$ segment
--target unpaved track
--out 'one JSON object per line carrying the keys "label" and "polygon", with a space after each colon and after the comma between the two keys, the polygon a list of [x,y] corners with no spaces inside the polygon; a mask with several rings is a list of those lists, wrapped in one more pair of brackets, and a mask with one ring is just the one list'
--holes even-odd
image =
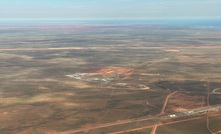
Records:
{"label": "unpaved track", "polygon": [[137,119],[133,119],[122,121],[109,123],[101,125],[88,128],[84,128],[76,130],[70,130],[65,132],[57,133],[60,134],[69,134],[81,132],[92,130],[102,128],[114,126],[121,125],[129,123],[133,123],[138,122],[157,119],[160,117],[156,118],[158,117],[149,117],[147,118]]}
{"label": "unpaved track", "polygon": [[[154,127],[158,126],[156,127],[162,126],[174,124],[184,122],[195,120],[204,119],[208,117],[206,116],[201,116],[203,117],[198,117],[187,119],[180,120],[176,121],[173,121],[165,123],[161,123],[154,125],[146,126],[133,129],[121,131],[116,132],[112,133],[109,134],[119,134],[126,133],[130,132],[137,131],[153,127],[153,130],[152,130],[151,134],[154,134],[152,133],[154,129],[155,133],[156,133],[156,129],[155,131],[154,128]],[[210,115],[210,117],[219,116],[221,115],[221,113],[217,114],[214,114]],[[221,130],[215,133],[213,134],[217,134],[221,132]]]}
{"label": "unpaved track", "polygon": [[156,130],[158,126],[159,125],[155,125],[152,130],[151,133],[152,134],[156,134]]}
{"label": "unpaved track", "polygon": [[221,130],[214,133],[215,134],[221,134]]}
{"label": "unpaved track", "polygon": [[[101,128],[113,126],[118,125],[129,123],[137,122],[142,121],[153,119],[154,119],[153,117],[151,118],[137,119],[133,119],[125,121],[118,122],[114,123],[110,123],[102,125],[95,127],[97,126],[88,129],[84,128],[86,129],[72,130],[61,133],[58,134],[68,134],[80,132],[90,130]],[[176,91],[172,93],[167,96],[160,114],[158,115],[163,115],[164,113],[164,111],[168,102],[169,98],[176,93],[178,92]],[[157,127],[156,125],[156,127],[155,130]]]}
{"label": "unpaved track", "polygon": [[165,109],[167,105],[169,98],[173,95],[179,91],[176,91],[172,93],[167,96],[162,109],[160,115],[164,114]]}

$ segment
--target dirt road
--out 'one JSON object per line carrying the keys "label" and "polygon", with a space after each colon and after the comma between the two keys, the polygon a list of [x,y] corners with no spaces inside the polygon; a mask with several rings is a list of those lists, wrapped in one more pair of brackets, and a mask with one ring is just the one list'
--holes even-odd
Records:
{"label": "dirt road", "polygon": [[165,109],[167,105],[169,98],[173,95],[179,91],[176,91],[172,93],[167,96],[162,109],[160,113],[160,115],[164,114]]}
{"label": "dirt road", "polygon": [[[113,133],[109,133],[112,134],[120,134],[124,133],[129,132],[137,131],[149,128],[153,127],[151,128],[153,128],[151,134],[156,134],[156,128],[160,126],[162,126],[174,124],[184,122],[195,120],[197,120],[207,118],[207,114],[206,116],[198,117],[187,119],[180,120],[176,121],[167,122],[165,123],[161,123],[154,125],[146,126],[133,129],[122,131],[115,132]],[[210,115],[210,117],[219,116],[221,115],[221,113],[217,114],[214,114]],[[220,131],[213,133],[216,134],[217,134],[221,132],[221,129]]]}

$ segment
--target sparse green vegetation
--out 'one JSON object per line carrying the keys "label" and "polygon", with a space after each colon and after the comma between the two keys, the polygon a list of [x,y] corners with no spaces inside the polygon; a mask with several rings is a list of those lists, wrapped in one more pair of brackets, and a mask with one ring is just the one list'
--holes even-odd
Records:
{"label": "sparse green vegetation", "polygon": [[[200,106],[206,106],[206,99],[208,92],[211,93],[216,88],[221,88],[221,47],[219,47],[221,31],[220,29],[207,29],[179,26],[181,27],[144,25],[140,26],[137,24],[125,25],[84,25],[78,24],[80,29],[75,29],[75,24],[69,24],[69,28],[64,29],[55,25],[49,27],[48,30],[42,30],[41,26],[21,28],[16,32],[8,26],[4,28],[7,32],[1,32],[0,59],[0,133],[8,134],[13,133],[26,133],[41,134],[49,132],[53,133],[79,129],[86,129],[83,133],[104,133],[128,130],[155,124],[160,122],[159,116],[165,100],[168,95],[173,92],[178,91],[177,96],[170,97],[175,101],[169,101],[165,111],[165,115],[174,111],[173,106],[182,108],[186,108],[174,99],[181,100],[187,103],[189,98],[197,98],[190,101],[202,102]],[[122,75],[116,74],[113,81],[104,83],[79,80],[67,77],[66,75],[78,73],[91,72],[111,67],[124,69],[128,68],[134,71],[128,75]],[[200,120],[179,123],[170,125],[161,126],[157,129],[156,134],[185,134],[189,133],[210,134],[205,126],[206,124],[204,119]],[[114,122],[115,123],[147,117],[152,119],[138,122],[132,122],[104,127],[88,130],[86,128],[95,127]],[[218,94],[210,94],[210,105],[216,105],[221,104],[221,96]],[[220,120],[210,116],[211,120],[210,124],[212,129],[218,131]],[[134,134],[143,133],[147,134],[151,133],[152,128],[145,128],[137,131],[129,132]],[[102,76],[101,72],[98,76]],[[149,88],[141,88],[145,86]],[[202,34],[195,34],[197,32]]]}

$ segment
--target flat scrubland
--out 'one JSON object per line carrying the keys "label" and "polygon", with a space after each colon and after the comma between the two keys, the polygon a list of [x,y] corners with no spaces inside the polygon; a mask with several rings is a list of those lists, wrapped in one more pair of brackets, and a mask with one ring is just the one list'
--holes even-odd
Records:
{"label": "flat scrubland", "polygon": [[[214,132],[216,132],[220,131],[221,133],[220,129],[221,125],[219,122],[221,122],[221,116],[217,116],[215,117],[210,117],[209,120],[210,129]],[[217,122],[218,122],[218,123],[217,124]]]}
{"label": "flat scrubland", "polygon": [[160,127],[158,129],[156,132],[156,134],[184,134],[188,133],[201,134],[209,134],[211,133],[207,130],[206,125],[206,119],[200,119],[202,120],[197,120],[185,122],[173,124],[172,125],[168,125]]}
{"label": "flat scrubland", "polygon": [[[30,24],[27,26],[22,25],[14,26],[8,25],[0,28],[0,101],[0,132],[3,134],[36,134],[59,133],[82,129],[81,133],[104,133],[121,131],[145,127],[160,122],[155,117],[149,121],[132,122],[131,120],[143,118],[151,118],[159,115],[162,109],[165,100],[170,93],[178,92],[170,97],[166,106],[164,113],[168,114],[207,106],[207,95],[217,88],[221,88],[221,54],[220,39],[221,29],[217,28],[205,28],[185,26],[142,25],[134,24],[122,25],[100,24],[102,25],[86,24],[70,24],[50,25],[44,24],[38,25]],[[205,119],[196,120],[157,127],[156,134],[184,134],[189,133],[210,134],[206,127]],[[66,75],[77,73],[99,73],[99,77],[114,73],[114,80],[110,82],[96,82],[80,80],[68,77]],[[215,117],[210,117],[210,128],[219,132],[217,124],[221,124],[220,116]],[[210,94],[209,101],[211,105],[217,105],[221,104],[221,95],[217,94]],[[152,127],[129,132],[127,133],[151,133]],[[109,123],[114,125],[98,128],[97,127]],[[131,122],[122,123],[128,120]]]}

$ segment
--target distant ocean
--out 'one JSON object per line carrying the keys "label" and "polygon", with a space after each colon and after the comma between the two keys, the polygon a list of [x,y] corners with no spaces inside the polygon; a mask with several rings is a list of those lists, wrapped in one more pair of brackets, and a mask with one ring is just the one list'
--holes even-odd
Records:
{"label": "distant ocean", "polygon": [[0,24],[40,24],[59,24],[57,25],[64,24],[113,24],[117,25],[117,24],[121,25],[126,24],[142,24],[161,25],[165,25],[188,26],[197,26],[216,27],[221,27],[221,19],[160,19],[144,19],[140,20],[136,19],[138,20],[0,20]]}
{"label": "distant ocean", "polygon": [[188,20],[180,19],[168,19],[164,20],[89,20],[84,22],[95,23],[112,24],[143,24],[160,25],[168,25],[185,26],[200,26],[217,27],[221,27],[221,19],[212,20],[210,19],[186,19]]}

